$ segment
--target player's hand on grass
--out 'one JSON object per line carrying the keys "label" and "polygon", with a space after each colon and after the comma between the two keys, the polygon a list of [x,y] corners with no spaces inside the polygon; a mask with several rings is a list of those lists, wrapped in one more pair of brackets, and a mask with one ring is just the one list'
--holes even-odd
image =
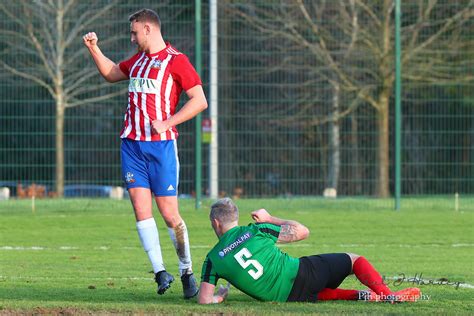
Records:
{"label": "player's hand on grass", "polygon": [[228,294],[230,287],[230,283],[227,283],[227,286],[220,285],[218,290],[216,294],[222,298],[222,301],[224,301],[228,295]]}
{"label": "player's hand on grass", "polygon": [[97,45],[98,39],[98,38],[95,32],[89,32],[83,36],[83,41],[86,47],[90,48],[96,45]]}
{"label": "player's hand on grass", "polygon": [[260,209],[259,210],[253,211],[251,214],[253,220],[257,223],[271,222],[271,216],[266,209]]}

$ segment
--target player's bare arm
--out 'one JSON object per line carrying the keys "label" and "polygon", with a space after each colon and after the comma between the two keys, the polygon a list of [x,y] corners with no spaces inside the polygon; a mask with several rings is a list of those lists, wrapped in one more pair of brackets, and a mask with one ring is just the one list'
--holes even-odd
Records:
{"label": "player's bare arm", "polygon": [[265,209],[260,209],[251,213],[252,218],[258,223],[269,223],[281,226],[280,234],[277,241],[279,243],[288,243],[298,241],[305,239],[309,236],[309,231],[307,227],[296,221],[288,220],[281,219],[270,215]]}
{"label": "player's bare arm", "polygon": [[198,303],[201,304],[211,304],[222,303],[226,298],[228,294],[229,286],[225,287],[221,285],[216,295],[214,295],[215,287],[214,285],[206,282],[201,282],[200,288],[198,296]]}
{"label": "player's bare arm", "polygon": [[109,82],[115,82],[128,79],[126,75],[121,71],[120,67],[104,55],[97,44],[98,38],[95,32],[89,32],[83,36],[83,40],[84,44],[88,49],[101,75]]}
{"label": "player's bare arm", "polygon": [[277,242],[280,243],[288,243],[301,240],[307,238],[299,236],[298,229],[297,225],[291,224],[282,224],[281,227],[280,233]]}
{"label": "player's bare arm", "polygon": [[186,121],[191,119],[204,110],[208,107],[207,101],[203,90],[201,85],[196,85],[185,92],[189,98],[189,99],[179,111],[174,115],[165,121],[156,120],[152,122],[152,128],[154,133],[162,133],[168,131],[171,127],[176,126]]}

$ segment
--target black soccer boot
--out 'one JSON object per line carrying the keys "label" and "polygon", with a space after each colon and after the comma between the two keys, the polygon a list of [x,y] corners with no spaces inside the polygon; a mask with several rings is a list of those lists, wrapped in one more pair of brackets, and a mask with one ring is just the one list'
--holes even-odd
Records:
{"label": "black soccer boot", "polygon": [[185,273],[181,276],[181,280],[183,287],[183,291],[184,297],[185,299],[189,299],[197,295],[199,290],[197,286],[197,283],[193,273],[189,273]]}
{"label": "black soccer boot", "polygon": [[170,288],[171,284],[174,280],[174,277],[170,274],[164,270],[162,270],[155,274],[155,280],[158,285],[157,293],[160,295],[164,294],[167,289]]}

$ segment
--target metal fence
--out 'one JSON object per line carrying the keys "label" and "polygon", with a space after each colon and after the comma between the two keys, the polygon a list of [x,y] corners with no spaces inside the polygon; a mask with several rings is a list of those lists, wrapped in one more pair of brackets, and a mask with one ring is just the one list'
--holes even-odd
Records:
{"label": "metal fence", "polygon": [[[203,194],[208,195],[213,187],[219,194],[249,197],[276,196],[319,196],[328,188],[334,188],[339,196],[392,196],[395,188],[395,11],[395,1],[322,1],[237,1],[202,1],[202,77],[207,95],[217,95],[209,104],[219,113],[213,118],[207,110],[203,115],[204,123],[208,117],[218,129],[218,134],[204,133],[202,173]],[[55,87],[57,77],[47,72],[47,65],[56,70],[58,53],[56,44],[61,37],[66,43],[64,54],[69,63],[60,65],[69,95],[68,102],[74,105],[64,111],[64,195],[81,194],[77,185],[121,186],[119,147],[119,134],[126,105],[126,83],[112,85],[103,83],[82,43],[81,34],[92,29],[98,33],[102,50],[115,62],[124,59],[133,52],[129,39],[128,15],[145,6],[157,10],[162,20],[164,37],[195,61],[195,3],[191,1],[143,1],[138,5],[130,1],[57,1],[52,9],[40,1],[21,1],[2,4],[0,43],[2,78],[0,85],[0,186],[9,186],[15,196],[18,184],[27,187],[34,183],[45,186],[46,191],[57,192],[58,130],[58,111],[56,90],[48,91],[47,87]],[[474,193],[474,44],[473,29],[474,5],[472,1],[420,1],[402,1],[401,30],[402,62],[401,179],[403,195],[470,194]],[[179,192],[186,196],[195,194],[195,133],[194,120],[178,126],[181,169]],[[217,181],[211,181],[209,136],[214,138],[219,163],[212,172]],[[60,29],[57,22],[59,4],[70,4]],[[217,18],[210,19],[212,5],[216,6]],[[210,70],[215,68],[217,77],[211,79]],[[213,38],[218,45],[210,50]],[[29,14],[29,19],[18,18]]]}

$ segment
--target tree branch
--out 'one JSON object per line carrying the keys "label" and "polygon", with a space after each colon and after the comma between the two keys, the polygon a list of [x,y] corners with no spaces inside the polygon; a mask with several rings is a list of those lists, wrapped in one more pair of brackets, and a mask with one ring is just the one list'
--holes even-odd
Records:
{"label": "tree branch", "polygon": [[377,28],[380,29],[382,28],[382,22],[369,6],[361,0],[355,0],[360,7],[370,16],[375,23]]}
{"label": "tree branch", "polygon": [[93,77],[98,76],[98,75],[97,71],[96,71],[90,67],[85,67],[87,68],[84,68],[80,71],[72,75],[67,77],[64,82],[65,90],[64,90],[66,94],[70,94],[74,92],[71,91],[77,90],[78,87],[84,82],[88,80]]}
{"label": "tree branch", "polygon": [[[105,82],[101,83],[100,83],[92,85],[83,85],[73,90],[68,90],[68,96],[71,97],[75,97],[88,92],[95,91],[99,91],[103,89],[108,89],[112,87],[113,86],[109,83]],[[124,96],[128,90],[128,85],[126,90],[124,87],[121,91],[124,91]]]}
{"label": "tree branch", "polygon": [[28,35],[33,43],[33,45],[36,49],[40,58],[42,61],[48,74],[52,80],[55,80],[55,76],[49,60],[45,55],[45,52],[40,42],[34,33],[34,28],[31,21],[31,15],[29,11],[24,6],[24,12],[27,17],[28,23],[26,26],[27,31]]}
{"label": "tree branch", "polygon": [[436,32],[424,41],[410,51],[406,53],[402,60],[403,64],[405,64],[415,55],[423,49],[431,44],[447,31],[448,31],[453,24],[460,21],[464,21],[474,17],[474,11],[472,7],[474,2],[470,1],[469,5],[464,9],[458,12],[453,16],[445,20],[445,21],[441,28]]}
{"label": "tree branch", "polygon": [[75,24],[71,29],[66,37],[64,46],[70,46],[71,42],[77,39],[81,31],[87,27],[96,20],[102,16],[116,5],[118,1],[114,0],[108,2],[108,4],[99,10],[91,17],[86,22],[84,21],[87,17],[88,11],[81,15]]}
{"label": "tree branch", "polygon": [[81,105],[85,105],[87,104],[100,102],[114,97],[119,95],[123,95],[124,91],[125,90],[120,90],[118,91],[100,96],[85,99],[79,100],[75,100],[71,102],[67,103],[66,108],[70,108]]}
{"label": "tree branch", "polygon": [[[73,54],[68,54],[65,60],[64,65],[71,65],[75,62],[77,62],[80,56],[89,56],[89,53],[87,49],[83,46],[81,46],[81,48],[76,50]],[[110,43],[112,43],[120,39],[122,39],[123,35],[114,35],[104,40],[100,40],[100,44],[102,45],[106,45]],[[81,40],[82,42],[82,37]]]}
{"label": "tree branch", "polygon": [[[340,112],[336,115],[333,113],[326,115],[322,117],[315,117],[309,116],[305,113],[300,113],[303,115],[290,115],[292,116],[285,115],[277,120],[269,120],[268,123],[280,126],[291,127],[308,127],[320,125],[325,124],[329,122],[337,122],[344,117],[356,110],[362,100],[361,95],[363,93],[367,93],[368,91],[361,90],[359,94],[357,95],[346,109]],[[315,104],[314,102],[310,103],[303,107],[305,108],[314,108]]]}
{"label": "tree branch", "polygon": [[31,74],[20,71],[10,66],[1,60],[0,59],[0,64],[8,71],[13,74],[35,82],[46,89],[47,89],[53,98],[57,98],[53,88],[44,81],[41,79]]}
{"label": "tree branch", "polygon": [[4,4],[4,2],[1,2],[0,5],[0,10],[4,12],[11,20],[17,24],[22,28],[25,28],[24,20],[19,18],[19,16],[14,14],[9,10],[8,10]]}
{"label": "tree branch", "polygon": [[421,0],[417,3],[419,3],[419,10],[418,19],[417,23],[412,26],[413,28],[413,34],[411,38],[410,42],[408,46],[407,51],[412,51],[418,39],[419,32],[423,29],[424,24],[425,24],[427,19],[431,13],[436,3],[436,0],[430,0],[428,5],[426,9],[424,11],[423,8],[423,0]]}
{"label": "tree branch", "polygon": [[358,18],[357,11],[355,7],[355,2],[354,0],[350,0],[349,2],[351,7],[352,15],[351,22],[352,28],[351,36],[351,40],[349,44],[343,59],[347,59],[354,48],[358,38],[359,25],[358,24]]}
{"label": "tree branch", "polygon": [[[30,37],[26,36],[21,33],[20,33],[17,31],[13,31],[2,29],[0,29],[0,33],[1,35],[12,36],[12,38],[17,39],[21,39],[28,42],[29,40],[30,42]],[[10,42],[11,44],[11,41],[4,42],[6,43],[4,44],[9,45]]]}
{"label": "tree branch", "polygon": [[66,15],[72,7],[76,4],[76,0],[69,0],[64,7],[64,15]]}

